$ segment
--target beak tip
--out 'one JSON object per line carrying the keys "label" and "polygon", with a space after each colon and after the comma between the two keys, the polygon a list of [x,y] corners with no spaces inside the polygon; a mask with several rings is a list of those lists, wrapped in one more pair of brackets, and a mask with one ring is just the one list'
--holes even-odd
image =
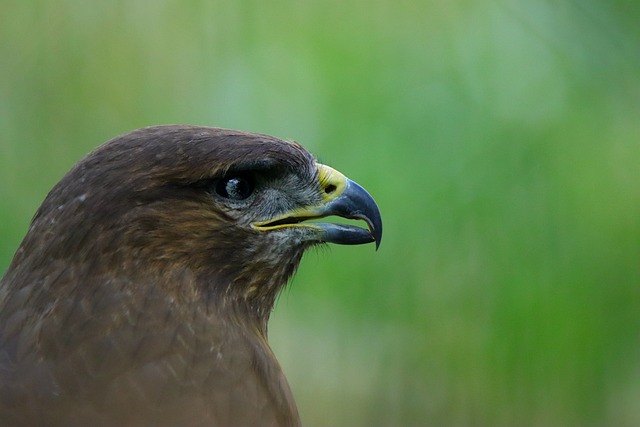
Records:
{"label": "beak tip", "polygon": [[381,243],[383,227],[381,215],[378,206],[373,198],[362,186],[347,178],[347,191],[351,199],[348,199],[354,204],[349,206],[351,209],[347,212],[345,216],[351,218],[357,218],[365,220],[369,227],[369,232],[372,239],[375,243],[376,251],[378,251]]}
{"label": "beak tip", "polygon": [[374,230],[372,234],[373,237],[375,242],[375,250],[378,251],[381,243],[382,234],[380,229],[380,231],[376,230]]}
{"label": "beak tip", "polygon": [[369,222],[370,230],[371,235],[375,242],[376,250],[377,252],[381,244],[382,236],[382,231],[383,229],[382,224],[382,220],[378,208],[374,204],[375,208],[375,215],[371,215],[371,218],[367,218],[367,222]]}

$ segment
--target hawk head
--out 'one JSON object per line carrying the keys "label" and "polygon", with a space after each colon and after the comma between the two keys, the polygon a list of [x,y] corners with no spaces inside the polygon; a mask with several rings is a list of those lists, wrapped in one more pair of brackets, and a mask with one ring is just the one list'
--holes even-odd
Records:
{"label": "hawk head", "polygon": [[[189,126],[158,126],[137,130],[106,142],[77,164],[51,191],[38,211],[10,269],[15,271],[26,265],[30,270],[21,274],[31,274],[58,261],[82,269],[85,277],[154,275],[160,278],[155,283],[166,284],[168,292],[205,299],[216,305],[240,304],[266,321],[278,292],[295,271],[305,249],[321,243],[358,244],[373,242],[378,246],[382,235],[381,217],[374,200],[363,188],[334,169],[319,163],[301,145],[265,135],[224,129]],[[368,228],[310,220],[334,216],[365,221]],[[188,277],[188,284],[178,289],[172,288],[176,274]]]}
{"label": "hawk head", "polygon": [[[382,225],[377,205],[364,189],[335,170],[319,163],[300,145],[264,135],[229,130],[189,126],[159,126],[134,131],[107,142],[82,160],[52,189],[37,212],[26,235],[0,285],[0,425],[299,425],[299,418],[289,387],[267,342],[267,322],[278,292],[293,274],[306,248],[324,242],[343,244],[381,243]],[[366,222],[366,228],[313,221],[333,215]]]}

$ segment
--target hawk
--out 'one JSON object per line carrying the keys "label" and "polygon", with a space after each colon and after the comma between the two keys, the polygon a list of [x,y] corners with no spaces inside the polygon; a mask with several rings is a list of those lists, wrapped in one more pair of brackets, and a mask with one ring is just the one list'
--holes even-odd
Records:
{"label": "hawk", "polygon": [[[182,125],[143,128],[112,139],[81,160],[51,190],[37,212],[0,285],[0,426],[298,426],[300,421],[292,393],[267,340],[267,324],[278,293],[294,273],[306,248],[323,243],[350,244],[380,243],[383,223],[375,201],[363,188],[334,169],[320,163],[299,144],[256,133]],[[367,227],[314,221],[332,215],[366,222]]]}

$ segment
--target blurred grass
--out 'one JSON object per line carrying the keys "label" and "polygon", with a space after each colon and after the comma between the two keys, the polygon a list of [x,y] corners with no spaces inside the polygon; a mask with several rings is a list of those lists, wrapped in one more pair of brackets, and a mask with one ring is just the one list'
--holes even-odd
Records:
{"label": "blurred grass", "polygon": [[322,159],[364,185],[377,198],[385,220],[385,239],[378,254],[370,248],[333,247],[308,253],[292,285],[282,294],[271,324],[271,341],[290,380],[306,425],[640,425],[640,104],[640,7],[633,1],[529,2],[522,0],[415,1],[233,2],[190,0],[83,2],[76,0],[3,1],[0,22],[0,272],[5,270],[45,192],[79,159],[102,141],[139,126],[164,123],[190,123],[258,131],[300,141]]}

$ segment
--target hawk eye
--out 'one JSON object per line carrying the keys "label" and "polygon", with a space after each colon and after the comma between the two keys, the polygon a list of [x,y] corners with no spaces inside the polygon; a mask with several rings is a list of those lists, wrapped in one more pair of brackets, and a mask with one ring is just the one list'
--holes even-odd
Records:
{"label": "hawk eye", "polygon": [[237,176],[227,178],[223,178],[217,181],[215,185],[215,191],[219,196],[233,200],[243,200],[249,197],[252,193],[255,186],[253,181],[250,177]]}

